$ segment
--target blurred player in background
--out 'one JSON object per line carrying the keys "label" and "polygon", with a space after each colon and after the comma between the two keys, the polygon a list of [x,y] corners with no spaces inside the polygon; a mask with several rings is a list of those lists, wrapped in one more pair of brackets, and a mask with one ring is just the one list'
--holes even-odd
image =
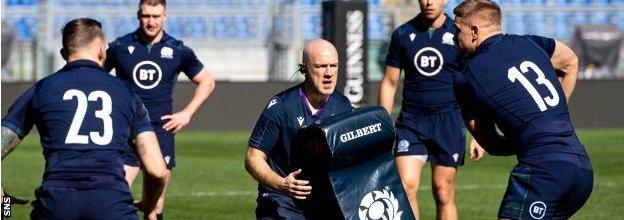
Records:
{"label": "blurred player in background", "polygon": [[[395,159],[400,176],[415,216],[419,216],[417,197],[422,169],[427,161],[431,161],[433,193],[436,203],[438,219],[458,219],[454,197],[454,190],[457,167],[464,165],[465,133],[460,111],[453,92],[453,83],[459,67],[457,58],[458,50],[453,40],[455,29],[452,21],[444,12],[445,0],[419,0],[421,13],[398,28],[393,32],[387,57],[385,74],[380,86],[379,103],[391,114],[396,91],[400,77],[401,68],[405,71],[402,108],[396,123],[397,135],[395,146]],[[476,142],[471,144],[471,158],[478,160],[483,156],[483,150]]]}
{"label": "blurred player in background", "polygon": [[[182,129],[190,122],[191,118],[210,95],[214,88],[215,84],[213,77],[197,58],[193,51],[178,40],[166,34],[163,29],[166,18],[166,0],[141,0],[137,14],[140,26],[136,31],[121,37],[110,43],[107,52],[108,57],[105,66],[107,70],[115,69],[116,75],[130,85],[140,96],[146,107],[158,138],[167,168],[167,182],[169,182],[171,170],[175,165],[174,134]],[[179,72],[184,72],[197,86],[189,103],[179,112],[173,113],[172,102],[172,94]],[[126,178],[131,186],[138,173],[140,165],[134,154],[130,153],[125,157]],[[164,193],[157,206],[160,220],[161,219],[164,206]]]}
{"label": "blurred player in background", "polygon": [[39,81],[20,96],[10,108],[2,123],[2,159],[13,150],[35,125],[41,136],[41,142],[46,163],[42,184],[35,192],[36,200],[32,203],[34,208],[30,215],[31,219],[138,219],[131,194],[124,177],[123,162],[119,159],[127,150],[127,141],[132,140],[139,158],[144,167],[147,184],[145,189],[143,210],[146,218],[156,219],[155,208],[157,201],[164,189],[166,170],[157,140],[144,107],[139,97],[121,81],[105,72],[102,65],[106,56],[105,50],[106,44],[99,22],[86,18],[71,20],[63,29],[62,55],[68,62],[61,70]]}
{"label": "blurred player in background", "polygon": [[[578,69],[578,59],[569,47],[555,40],[538,36],[505,35],[501,33],[501,10],[494,2],[483,0],[467,0],[454,9],[457,32],[456,36],[462,56],[466,59],[465,68],[458,80],[458,96],[468,128],[479,143],[492,155],[517,155],[518,163],[511,172],[507,190],[504,196],[497,217],[504,219],[567,219],[580,209],[590,196],[593,184],[593,172],[589,157],[576,135],[568,111],[567,102],[570,98],[576,82]],[[504,136],[498,135],[495,125],[499,127]]]}
{"label": "blurred player in background", "polygon": [[294,147],[292,141],[299,129],[316,121],[352,109],[350,102],[344,95],[334,91],[337,82],[339,61],[336,49],[330,42],[318,38],[308,43],[304,49],[302,62],[299,66],[299,70],[305,77],[304,82],[280,93],[271,99],[261,114],[251,135],[245,161],[245,166],[248,172],[259,182],[256,215],[257,219],[305,219],[302,209],[295,200],[304,200],[312,191],[309,181],[297,178],[302,170],[294,166],[292,154]]}

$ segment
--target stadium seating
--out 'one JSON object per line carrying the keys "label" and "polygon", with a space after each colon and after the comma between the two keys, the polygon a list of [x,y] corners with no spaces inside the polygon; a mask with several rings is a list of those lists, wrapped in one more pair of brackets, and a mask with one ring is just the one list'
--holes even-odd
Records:
{"label": "stadium seating", "polygon": [[[169,14],[166,30],[171,35],[185,39],[213,39],[217,40],[230,39],[248,40],[261,38],[269,32],[267,25],[258,22],[265,12],[234,15],[229,11],[243,8],[250,9],[268,8],[269,0],[240,0],[236,1],[224,0],[212,0],[208,1],[194,0],[180,0],[167,6],[172,10]],[[53,30],[59,30],[64,23],[72,19],[77,14],[66,12],[73,10],[80,12],[101,10],[106,11],[122,9],[133,12],[137,1],[127,0],[56,0],[51,3],[51,10],[54,15]],[[301,37],[306,40],[319,37],[322,33],[320,10],[321,0],[298,0],[293,3],[298,4],[303,12],[300,17]],[[38,22],[37,13],[18,13],[2,13],[3,20],[8,19],[17,32],[18,40],[23,41],[33,41]],[[136,19],[132,12],[128,14],[102,15],[100,20],[103,24],[107,36],[114,38],[121,34],[134,30],[136,26]],[[382,40],[387,39],[388,28],[386,24],[384,15],[378,12],[369,13],[370,32],[369,37],[376,40]],[[37,6],[40,2],[36,0],[7,0],[5,3],[6,11],[16,8],[34,11],[38,10]],[[197,9],[205,9],[218,12],[205,16],[196,15],[191,16],[184,13],[185,10],[194,10]],[[382,8],[380,0],[369,1],[370,6],[374,8]],[[288,4],[293,1],[280,1]],[[63,9],[56,13],[54,9]],[[54,37],[59,37],[58,33],[54,33]],[[221,8],[224,12],[218,13]]]}
{"label": "stadium seating", "polygon": [[[168,18],[165,29],[169,34],[194,46],[210,48],[218,47],[220,52],[229,51],[227,47],[242,45],[245,49],[231,51],[230,60],[239,60],[241,56],[248,56],[260,61],[243,67],[251,75],[264,75],[258,71],[258,66],[265,66],[265,62],[259,60],[269,60],[266,48],[268,42],[276,42],[291,48],[297,48],[302,42],[322,36],[321,0],[175,0],[168,3]],[[12,27],[18,41],[28,44],[46,45],[48,50],[55,54],[57,45],[49,45],[60,42],[60,28],[72,18],[89,16],[101,21],[107,39],[112,40],[137,28],[136,12],[137,0],[4,0],[2,8],[2,22]],[[550,37],[565,41],[569,40],[576,24],[615,24],[624,29],[624,0],[493,0],[500,4],[503,10],[503,32],[515,34],[532,34]],[[412,15],[411,9],[403,11],[395,6],[388,6],[381,0],[369,0],[368,25],[368,36],[371,48],[376,48],[388,41],[391,31],[403,21]],[[452,16],[452,9],[463,0],[447,0],[446,13]],[[206,58],[206,63],[219,71],[222,66],[237,66],[235,65],[223,65],[224,61],[217,62]],[[199,56],[215,58],[222,57],[202,49]],[[227,79],[231,76],[218,76]],[[48,4],[44,8],[39,4]],[[289,54],[289,59],[296,59]],[[413,4],[410,8],[418,8]]]}
{"label": "stadium seating", "polygon": [[[624,28],[624,10],[601,10],[616,7],[624,7],[624,1],[614,0],[496,0],[506,12],[503,20],[505,32],[519,34],[535,34],[567,39],[576,24],[596,24],[615,23]],[[262,39],[270,30],[258,22],[259,18],[265,14],[262,12],[233,16],[229,11],[243,8],[256,9],[268,8],[269,0],[211,0],[207,1],[195,0],[179,0],[169,4],[170,8],[175,11],[171,13],[167,27],[167,31],[174,36],[186,39],[237,39],[241,40]],[[15,28],[19,41],[30,41],[34,39],[38,23],[37,13],[31,13],[37,10],[38,0],[6,0],[2,16],[6,20]],[[298,4],[302,12],[299,22],[302,31],[301,35],[304,40],[319,37],[322,32],[320,12],[320,6],[321,0],[306,0],[288,1],[276,1],[285,4]],[[52,4],[52,12],[56,8],[82,11],[125,9],[136,7],[136,1],[130,0],[54,0]],[[383,9],[381,10],[371,10],[369,14],[369,40],[387,40],[390,27],[386,25],[388,16],[382,12],[384,7],[381,0],[370,0],[369,4],[371,9]],[[117,16],[102,16],[102,22],[107,24],[105,28],[106,34],[114,37],[134,29],[136,24],[133,15],[121,15]],[[205,9],[213,11],[223,10],[225,12],[207,16],[193,16],[185,15],[184,10]],[[73,14],[59,12],[61,16],[55,16],[53,30],[59,29],[63,23],[69,20]],[[447,13],[451,13],[452,8],[462,0],[448,0]],[[545,9],[549,7],[567,8],[568,10],[551,13]],[[23,9],[15,13],[6,13],[14,8]],[[19,13],[24,10],[30,10],[30,13]],[[598,10],[586,10],[593,7]]]}

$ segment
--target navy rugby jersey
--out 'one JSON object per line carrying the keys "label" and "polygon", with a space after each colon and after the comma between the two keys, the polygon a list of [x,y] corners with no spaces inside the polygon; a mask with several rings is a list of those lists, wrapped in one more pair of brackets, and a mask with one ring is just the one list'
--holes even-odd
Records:
{"label": "navy rugby jersey", "polygon": [[570,118],[564,93],[550,59],[555,49],[555,40],[537,36],[504,35],[500,34],[486,39],[467,60],[462,74],[464,82],[458,81],[458,98],[465,119],[477,118],[481,116],[491,117],[499,127],[510,142],[519,144],[520,148],[517,152],[519,159],[529,156],[551,153],[561,153],[581,155],[586,156],[587,154],[577,137]]}
{"label": "navy rugby jersey", "polygon": [[441,27],[429,32],[429,28],[419,22],[416,16],[415,18],[397,28],[392,35],[388,54],[386,58],[386,65],[402,69],[405,73],[403,92],[403,106],[401,111],[432,112],[444,111],[457,106],[453,90],[454,75],[458,73],[458,66],[457,62],[458,50],[453,40],[455,30],[452,19],[447,17],[444,23]]}
{"label": "navy rugby jersey", "polygon": [[121,81],[105,72],[103,68],[94,62],[86,60],[71,61],[57,72],[37,82],[15,101],[2,121],[2,125],[14,131],[21,139],[29,133],[33,125],[37,125],[46,163],[42,186],[48,186],[87,189],[110,189],[128,191],[128,186],[124,178],[123,162],[119,160],[121,153],[127,149],[126,145],[129,139],[142,132],[153,130],[147,112],[140,99],[130,88]]}
{"label": "navy rugby jersey", "polygon": [[[326,118],[342,112],[349,111],[353,109],[349,100],[343,95],[337,92],[333,92],[329,97],[325,104],[316,114],[312,115],[303,92],[303,85],[299,84],[274,96],[269,102],[261,114],[256,124],[249,140],[249,145],[262,151],[267,155],[269,166],[278,174],[283,177],[296,170],[293,154],[293,149],[292,142],[298,130],[320,119]],[[259,193],[274,192],[273,190],[263,185],[259,184]]]}
{"label": "navy rugby jersey", "polygon": [[161,116],[172,114],[172,94],[179,73],[182,72],[191,79],[203,69],[203,65],[197,58],[192,49],[184,45],[182,41],[177,40],[163,32],[162,41],[152,45],[147,45],[139,39],[140,29],[117,39],[108,46],[105,67],[108,71],[115,69],[117,77],[129,84],[141,98],[149,112],[152,122],[159,122]]}

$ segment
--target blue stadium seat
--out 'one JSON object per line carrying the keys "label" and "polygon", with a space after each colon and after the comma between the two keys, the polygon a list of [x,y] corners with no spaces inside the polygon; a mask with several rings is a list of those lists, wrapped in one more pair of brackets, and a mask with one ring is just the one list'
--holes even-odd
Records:
{"label": "blue stadium seat", "polygon": [[446,8],[452,12],[452,9],[458,5],[458,4],[462,2],[462,0],[447,0]]}
{"label": "blue stadium seat", "polygon": [[382,5],[382,1],[380,0],[370,0],[368,1],[369,5],[374,6],[378,6]]}
{"label": "blue stadium seat", "polygon": [[610,22],[611,13],[603,12],[596,12],[591,14],[589,22],[591,24],[606,24]]}
{"label": "blue stadium seat", "polygon": [[206,19],[203,17],[190,17],[187,21],[189,22],[187,26],[190,30],[190,34],[189,32],[188,37],[196,39],[205,39],[207,35],[206,30]]}
{"label": "blue stadium seat", "polygon": [[25,16],[21,17],[14,17],[10,23],[12,26],[16,34],[17,39],[20,41],[32,41],[36,37],[37,29],[37,25],[38,25],[36,17],[28,17]]}
{"label": "blue stadium seat", "polygon": [[590,4],[590,0],[571,0],[571,5],[573,6],[577,6],[582,7],[591,5]]}
{"label": "blue stadium seat", "polygon": [[612,1],[610,0],[591,0],[590,3],[591,5],[596,6],[606,6],[611,5]]}
{"label": "blue stadium seat", "polygon": [[539,7],[545,7],[547,4],[547,0],[527,0],[526,6]]}
{"label": "blue stadium seat", "polygon": [[573,22],[572,20],[573,24],[571,25],[579,25],[588,24],[590,19],[590,14],[587,12],[576,12],[573,17],[574,17]]}
{"label": "blue stadium seat", "polygon": [[228,38],[227,31],[227,25],[226,18],[222,17],[217,17],[211,20],[212,32],[212,37],[218,39]]}
{"label": "blue stadium seat", "polygon": [[113,26],[109,35],[105,36],[111,41],[125,34],[130,32],[135,31],[138,26],[138,22],[134,16],[126,16],[122,17],[114,17],[111,22]]}
{"label": "blue stadium seat", "polygon": [[544,16],[544,13],[538,12],[534,12],[532,13],[528,13],[524,15],[524,19],[523,20],[525,28],[523,33],[520,34],[526,34],[539,35],[543,36],[546,35],[546,29],[547,23],[546,16]]}
{"label": "blue stadium seat", "polygon": [[251,29],[252,28],[250,22],[250,21],[247,17],[237,16],[239,17],[231,18],[229,20],[229,25],[234,28],[228,33],[232,36],[230,37],[239,38],[249,38],[252,36],[250,28]]}
{"label": "blue stadium seat", "polygon": [[371,40],[384,40],[388,39],[388,35],[391,33],[388,33],[383,14],[377,13],[370,13],[368,19],[368,38]]}
{"label": "blue stadium seat", "polygon": [[573,0],[553,0],[554,4],[554,6],[565,7],[571,5],[571,1]]}
{"label": "blue stadium seat", "polygon": [[305,39],[312,39],[320,37],[322,35],[321,16],[318,14],[305,14],[307,15],[303,15],[301,29],[302,27],[302,37]]}
{"label": "blue stadium seat", "polygon": [[184,36],[183,33],[183,29],[182,29],[185,24],[182,22],[182,18],[181,18],[177,16],[171,16],[167,18],[167,25],[165,26],[165,30],[166,30],[168,34],[176,38],[178,38]]}
{"label": "blue stadium seat", "polygon": [[572,31],[574,27],[572,22],[571,21],[573,16],[570,14],[566,12],[555,12],[553,15],[554,32],[558,39],[559,38],[563,38],[567,39],[567,38],[571,37]]}
{"label": "blue stadium seat", "polygon": [[620,11],[620,12],[616,14],[618,15],[612,16],[616,19],[613,19],[613,22],[619,26],[620,28],[624,29],[624,12]]}
{"label": "blue stadium seat", "polygon": [[507,15],[503,15],[506,17],[502,20],[506,20],[505,25],[505,32],[512,34],[523,34],[527,33],[525,30],[526,24],[525,26],[524,20],[525,18],[524,13],[520,12],[514,12],[512,13],[507,13]]}
{"label": "blue stadium seat", "polygon": [[11,6],[18,5],[19,1],[17,0],[7,0],[3,3],[7,6]]}

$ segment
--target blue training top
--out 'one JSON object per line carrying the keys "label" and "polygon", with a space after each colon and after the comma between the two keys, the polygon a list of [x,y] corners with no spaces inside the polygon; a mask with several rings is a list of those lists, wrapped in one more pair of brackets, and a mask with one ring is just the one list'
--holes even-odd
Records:
{"label": "blue training top", "polygon": [[179,72],[183,72],[191,79],[195,76],[203,69],[203,65],[197,58],[192,49],[186,46],[180,41],[164,33],[161,41],[152,45],[148,45],[141,41],[139,37],[141,29],[121,37],[110,43],[107,52],[107,57],[105,65],[106,70],[115,69],[118,77],[130,85],[141,98],[149,112],[152,122],[161,122],[160,117],[172,113],[172,95]]}
{"label": "blue training top", "polygon": [[[517,154],[520,161],[538,155],[554,153],[556,155],[548,159],[568,160],[568,155],[576,155],[587,156],[585,149],[576,136],[569,114],[565,96],[550,58],[554,52],[556,43],[553,39],[535,36],[504,35],[500,34],[488,38],[479,45],[474,54],[467,59],[461,80],[457,80],[458,86],[462,92],[458,92],[458,97],[462,110],[465,119],[484,117],[491,117],[510,142],[520,144]],[[578,160],[569,159],[573,162]]]}
{"label": "blue training top", "polygon": [[39,81],[31,87],[16,100],[2,121],[2,125],[14,131],[21,139],[29,133],[33,125],[37,125],[46,163],[42,186],[48,186],[87,189],[110,189],[128,191],[128,186],[124,178],[123,162],[119,159],[126,148],[127,142],[141,132],[153,130],[148,118],[148,114],[139,97],[121,81],[110,75],[100,66],[93,61],[79,60],[68,63],[59,71]]}
{"label": "blue training top", "polygon": [[458,64],[457,62],[458,50],[453,40],[455,30],[452,19],[447,17],[443,25],[439,28],[430,30],[424,24],[420,23],[418,16],[402,25],[392,33],[389,51],[386,60],[386,65],[402,69],[405,71],[403,94],[402,112],[441,112],[457,107],[456,101],[453,91],[453,83],[455,76],[458,72]]}

